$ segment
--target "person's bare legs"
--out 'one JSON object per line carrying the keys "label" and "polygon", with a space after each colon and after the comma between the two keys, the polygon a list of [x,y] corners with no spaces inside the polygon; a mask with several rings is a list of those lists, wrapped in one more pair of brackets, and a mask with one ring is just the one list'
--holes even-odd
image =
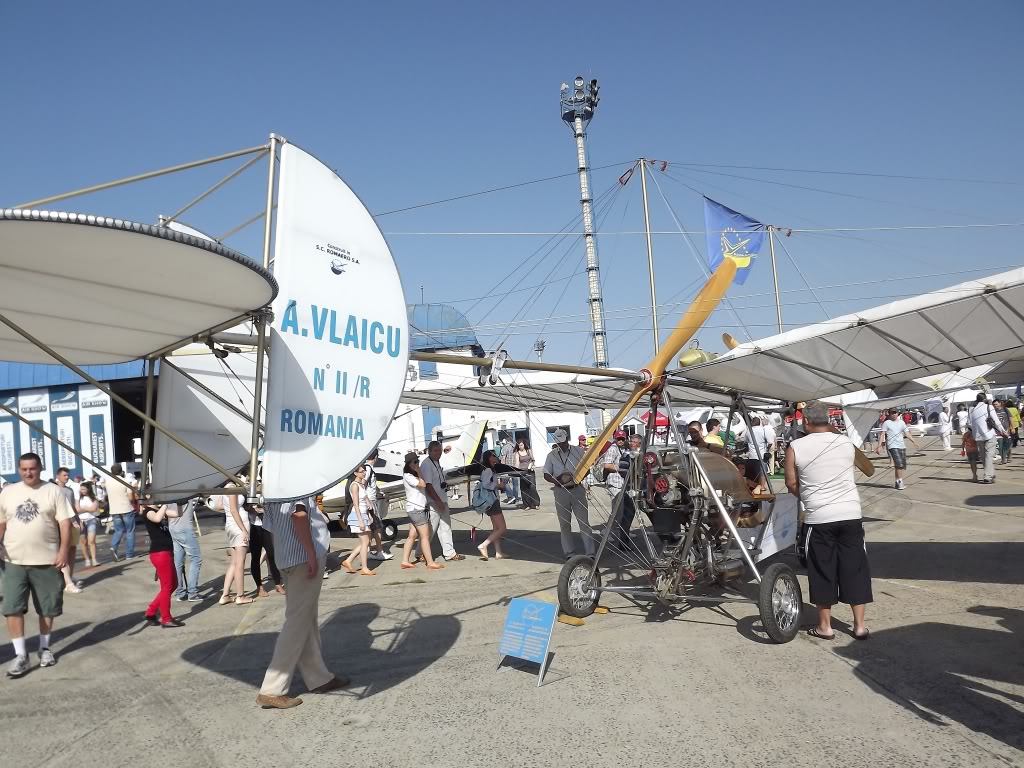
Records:
{"label": "person's bare legs", "polygon": [[431,539],[432,533],[428,522],[415,527],[418,533],[421,554],[425,561],[427,569],[438,570],[445,568],[444,564],[436,562],[432,555]]}
{"label": "person's bare legs", "polygon": [[236,601],[241,600],[245,600],[245,588],[244,586],[245,572],[244,564],[247,551],[247,547],[233,547],[232,559],[233,577],[235,587]]}
{"label": "person's bare legs", "polygon": [[[831,622],[832,607],[824,605],[817,605],[819,620],[817,630],[819,634],[830,637],[833,633]],[[861,614],[863,617],[863,606],[860,606],[862,610]]]}
{"label": "person's bare legs", "polygon": [[505,557],[501,547],[501,540],[507,530],[507,526],[503,514],[499,512],[490,516],[492,524],[492,532],[482,544],[478,548],[482,557],[487,557],[488,547],[493,544],[495,551],[495,557],[501,559]]}
{"label": "person's bare legs", "polygon": [[970,460],[970,464],[972,475],[973,481],[976,482],[978,481],[978,464],[977,460]]}
{"label": "person's bare legs", "polygon": [[373,571],[368,568],[368,558],[369,544],[371,536],[369,531],[359,533],[359,553],[361,564],[360,575],[376,575]]}
{"label": "person's bare legs", "polygon": [[13,640],[24,638],[24,615],[15,615],[6,617],[7,628],[9,637]]}
{"label": "person's bare legs", "polygon": [[854,619],[854,632],[855,636],[862,636],[866,635],[868,631],[865,625],[865,604],[861,604],[859,605],[852,605],[851,607]]}
{"label": "person's bare legs", "polygon": [[418,528],[414,524],[409,530],[408,535],[403,546],[403,557],[401,567],[406,568],[412,568],[416,566],[410,560],[415,542],[418,534]]}

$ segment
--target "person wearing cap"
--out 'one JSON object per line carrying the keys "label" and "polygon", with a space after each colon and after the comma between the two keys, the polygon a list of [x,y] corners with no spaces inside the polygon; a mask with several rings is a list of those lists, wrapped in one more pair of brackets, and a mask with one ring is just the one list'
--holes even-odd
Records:
{"label": "person wearing cap", "polygon": [[595,551],[593,532],[589,523],[586,489],[574,482],[574,474],[582,462],[585,452],[584,448],[577,446],[570,446],[568,442],[569,436],[565,429],[559,428],[554,431],[555,444],[547,457],[544,467],[544,479],[553,484],[556,514],[559,523],[563,553],[567,559],[575,555],[572,536],[571,519],[574,515],[582,538],[584,551],[588,555],[593,555]]}
{"label": "person wearing cap", "polygon": [[578,443],[578,447],[585,449],[587,448],[587,439],[586,435],[579,435],[577,439]]}

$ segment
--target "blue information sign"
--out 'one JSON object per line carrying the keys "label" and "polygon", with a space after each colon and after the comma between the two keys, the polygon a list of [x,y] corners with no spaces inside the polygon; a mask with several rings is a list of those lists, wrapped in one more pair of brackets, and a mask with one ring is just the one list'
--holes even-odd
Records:
{"label": "blue information sign", "polygon": [[550,640],[557,617],[557,606],[553,603],[525,598],[513,598],[509,605],[499,646],[499,667],[506,656],[510,656],[541,665],[538,681],[538,688],[542,683],[547,664]]}

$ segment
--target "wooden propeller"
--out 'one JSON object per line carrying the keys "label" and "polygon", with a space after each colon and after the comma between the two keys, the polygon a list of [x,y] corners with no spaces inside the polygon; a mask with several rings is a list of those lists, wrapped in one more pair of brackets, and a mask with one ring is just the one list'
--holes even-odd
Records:
{"label": "wooden propeller", "polygon": [[733,281],[736,273],[736,261],[727,257],[720,264],[683,315],[675,328],[657,354],[642,371],[646,379],[637,385],[617,414],[609,422],[587,450],[574,475],[574,482],[580,483],[599,456],[604,445],[611,437],[624,419],[644,396],[661,385],[666,367],[701,327],[718,305]]}

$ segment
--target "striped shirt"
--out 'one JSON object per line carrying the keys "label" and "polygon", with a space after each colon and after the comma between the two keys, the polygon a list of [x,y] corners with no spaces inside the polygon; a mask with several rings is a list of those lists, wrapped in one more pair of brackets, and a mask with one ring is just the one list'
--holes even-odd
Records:
{"label": "striped shirt", "polygon": [[307,557],[302,544],[294,530],[292,518],[296,505],[301,504],[305,506],[309,520],[311,536],[317,559],[324,559],[329,551],[330,537],[326,520],[318,508],[313,497],[303,500],[288,502],[274,502],[266,504],[263,519],[263,528],[272,533],[274,540],[274,559],[279,569],[285,569],[306,563]]}

